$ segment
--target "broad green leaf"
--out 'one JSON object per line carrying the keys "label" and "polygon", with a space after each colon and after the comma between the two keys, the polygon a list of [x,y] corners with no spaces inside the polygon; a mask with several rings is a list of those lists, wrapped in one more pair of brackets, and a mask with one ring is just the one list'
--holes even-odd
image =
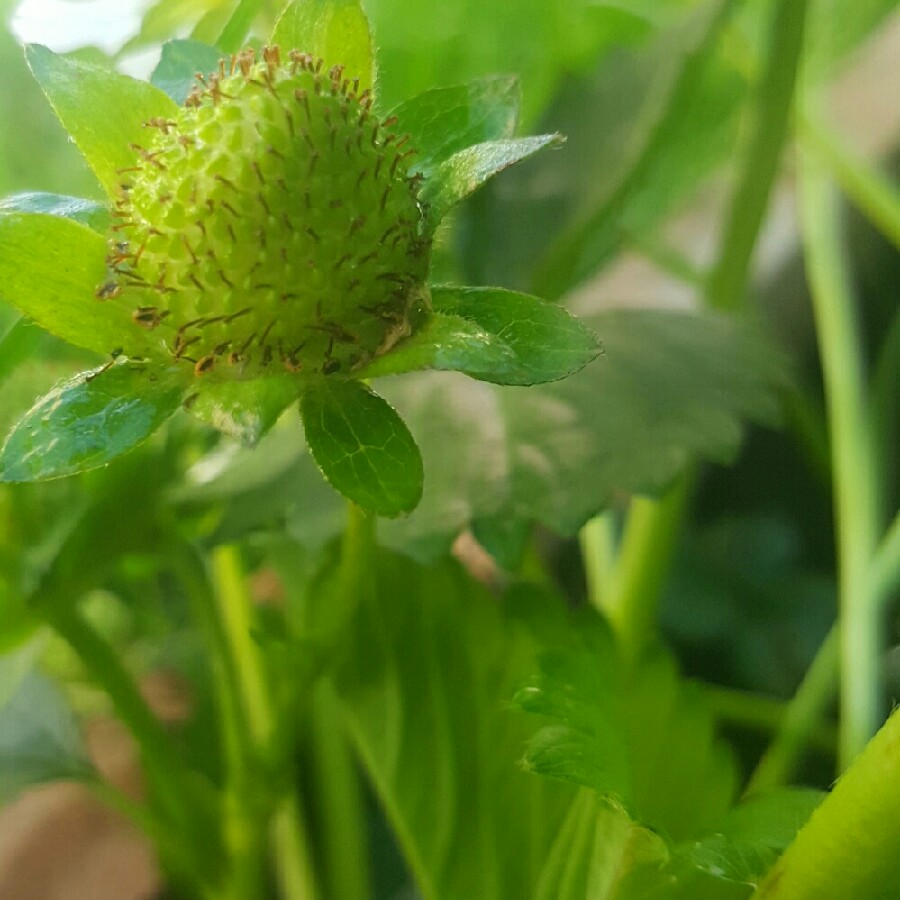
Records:
{"label": "broad green leaf", "polygon": [[[0,709],[0,802],[5,802],[27,787],[56,780],[90,778],[94,775],[73,714],[61,693],[43,676],[32,670],[25,675]],[[6,660],[0,656],[0,673]]]}
{"label": "broad green leaf", "polygon": [[359,382],[322,378],[305,388],[300,404],[306,439],[315,460],[327,480],[342,494],[366,510],[385,516],[395,516],[411,511],[420,500],[422,489],[422,463],[418,448],[406,425],[388,403]]}
{"label": "broad green leaf", "polygon": [[822,792],[806,789],[780,789],[749,798],[731,810],[713,829],[713,833],[684,847],[679,854],[682,860],[714,877],[749,885],[758,884],[780,854],[789,845],[823,799]]}
{"label": "broad green leaf", "polygon": [[534,881],[558,829],[573,791],[567,785],[527,775],[516,765],[529,724],[506,707],[514,685],[532,669],[535,651],[566,627],[562,603],[523,586],[509,593],[501,603],[450,563],[426,569],[381,552],[367,577],[367,586],[335,683],[363,766],[387,814],[423,898],[517,900],[533,896]]}
{"label": "broad green leaf", "polygon": [[121,364],[108,369],[81,374],[59,386],[39,400],[10,433],[0,453],[0,480],[16,482],[56,478],[99,467],[136,446],[150,436],[177,408],[184,392],[184,385],[167,374],[163,376],[153,375],[143,365]]}
{"label": "broad green leaf", "polygon": [[428,177],[438,165],[454,154],[474,144],[513,137],[517,124],[520,101],[519,81],[513,77],[495,77],[482,79],[464,85],[430,90],[402,103],[390,113],[398,119],[396,130],[401,133],[410,133],[416,152],[410,171],[418,171]]}
{"label": "broad green leaf", "polygon": [[286,375],[272,378],[260,378],[245,382],[213,382],[197,384],[197,392],[185,399],[185,406],[188,411],[202,421],[251,447],[256,445],[275,423],[280,415],[298,396],[300,389],[296,378]]}
{"label": "broad green leaf", "polygon": [[541,135],[522,138],[483,142],[459,151],[443,161],[422,188],[421,197],[427,208],[426,220],[432,232],[452,207],[473,193],[489,179],[508,168],[548,147],[560,146],[564,139],[558,135]]}
{"label": "broad green leaf", "polygon": [[61,217],[34,213],[11,213],[0,217],[0,295],[46,330],[75,345],[107,356],[116,349],[133,356],[153,355],[154,350],[144,331],[133,324],[129,310],[117,304],[98,300],[94,292],[106,279],[106,240],[83,224]]}
{"label": "broad green leaf", "polygon": [[360,79],[360,91],[374,89],[376,75],[374,54],[368,20],[358,0],[296,0],[286,8],[277,22],[270,41],[279,45],[285,50],[296,49],[321,57],[327,66],[341,65],[345,67],[345,78]]}
{"label": "broad green leaf", "polygon": [[[740,322],[713,314],[638,310],[611,310],[583,319],[603,340],[604,356],[566,380],[525,389],[498,387],[450,373],[413,373],[379,382],[377,386],[409,423],[422,450],[426,479],[421,503],[408,518],[379,524],[380,540],[424,560],[446,553],[455,536],[474,521],[493,518],[512,524],[539,521],[559,533],[572,535],[619,491],[658,493],[695,457],[727,462],[740,444],[743,419],[771,421],[778,415],[777,393],[784,381],[783,364],[772,346]],[[250,505],[272,520],[285,515],[290,530],[302,539],[321,543],[326,522],[338,530],[343,519],[337,506],[320,497],[314,509],[300,501],[305,491],[318,489],[320,478],[288,420],[283,431],[266,440],[274,450],[234,457],[242,477],[228,478],[228,491],[219,493],[216,479],[197,491],[234,498],[222,522],[230,534],[240,533],[243,511]],[[273,469],[267,460],[271,451],[279,463]]]}
{"label": "broad green leaf", "polygon": [[207,74],[216,71],[219,59],[223,57],[223,51],[197,41],[189,40],[170,40],[163,45],[160,60],[153,72],[149,81],[167,95],[177,104],[183,104],[190,91],[196,84],[196,74]]}
{"label": "broad green leaf", "polygon": [[[120,52],[120,57],[151,44],[162,44],[178,36],[183,30],[185,23],[196,23],[190,37],[200,41],[212,42],[219,33],[228,15],[228,5],[221,0],[158,0],[148,6],[142,17],[140,31],[126,42]],[[196,33],[208,15],[223,20],[210,33],[201,36]]]}
{"label": "broad green leaf", "polygon": [[699,693],[681,682],[672,662],[662,656],[646,659],[633,674],[618,659],[613,641],[605,632],[595,627],[584,630],[585,643],[543,657],[540,673],[515,697],[519,707],[553,721],[534,736],[526,753],[526,764],[536,773],[573,782],[623,806],[635,820],[677,840],[701,835],[726,812],[731,802],[737,775],[732,758],[714,739],[712,713],[702,705]]}
{"label": "broad green leaf", "polygon": [[529,385],[562,379],[580,370],[601,353],[597,341],[588,329],[561,307],[528,295],[496,288],[462,288],[441,286],[432,290],[434,308],[440,312],[455,315],[470,320],[507,345],[515,355],[516,367],[498,369],[470,367],[464,371],[476,378],[506,385]]}
{"label": "broad green leaf", "polygon": [[71,219],[84,225],[101,234],[105,234],[109,224],[109,212],[108,208],[94,201],[43,192],[22,192],[0,200],[0,215],[12,213],[39,213]]}
{"label": "broad green leaf", "polygon": [[142,124],[153,117],[171,117],[178,107],[164,93],[148,83],[119,74],[112,70],[60,56],[40,45],[33,44],[26,47],[26,55],[33,73],[56,113],[110,197],[116,197],[122,178],[118,170],[134,166],[135,152],[131,145],[145,143],[148,135]]}
{"label": "broad green leaf", "polygon": [[430,315],[429,319],[415,334],[403,341],[388,353],[376,358],[359,373],[360,377],[371,378],[424,369],[459,371],[477,377],[477,372],[515,372],[518,362],[513,351],[506,343],[473,322],[459,316],[437,312]]}

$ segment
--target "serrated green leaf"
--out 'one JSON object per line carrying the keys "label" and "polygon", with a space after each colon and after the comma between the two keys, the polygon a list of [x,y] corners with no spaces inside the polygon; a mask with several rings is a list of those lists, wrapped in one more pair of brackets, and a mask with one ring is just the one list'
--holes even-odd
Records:
{"label": "serrated green leaf", "polygon": [[275,423],[281,414],[299,396],[300,388],[296,379],[288,375],[270,378],[260,378],[245,382],[211,382],[198,385],[198,391],[185,400],[185,406],[191,414],[207,424],[251,447],[255,446]]}
{"label": "serrated green leaf", "polygon": [[84,225],[101,234],[105,234],[109,224],[109,211],[107,207],[94,201],[43,192],[22,192],[0,200],[0,215],[15,213],[39,213],[71,219]]}
{"label": "serrated green leaf", "polygon": [[16,482],[41,480],[60,477],[100,467],[144,441],[171,415],[181,402],[185,385],[170,376],[153,376],[142,365],[120,364],[107,370],[84,373],[60,385],[38,401],[13,429],[0,452],[0,481]]}
{"label": "serrated green leaf", "polygon": [[584,645],[543,657],[540,674],[515,696],[518,706],[551,719],[553,723],[537,733],[526,751],[526,764],[539,774],[571,781],[623,805],[635,820],[677,840],[702,834],[728,810],[736,784],[736,767],[726,750],[714,740],[713,717],[694,688],[681,682],[672,663],[662,655],[645,660],[634,674],[617,660],[616,648],[605,630],[586,630]]}
{"label": "serrated green leaf", "polygon": [[411,145],[417,151],[410,168],[410,172],[422,172],[427,178],[438,165],[457,152],[475,144],[512,137],[517,124],[520,102],[519,79],[512,77],[497,77],[482,79],[458,86],[430,90],[418,95],[394,108],[390,114],[398,119],[396,130],[400,133],[410,133]]}
{"label": "serrated green leaf", "polygon": [[515,139],[482,142],[459,151],[443,161],[422,188],[421,197],[426,207],[426,222],[432,232],[452,207],[473,193],[488,180],[499,173],[549,147],[560,146],[564,139],[559,135],[540,135]]}
{"label": "serrated green leaf", "polygon": [[475,323],[459,316],[434,313],[422,327],[387,353],[375,358],[359,372],[359,376],[368,379],[424,369],[463,372],[478,378],[477,372],[514,372],[517,367],[517,358],[510,347]]}
{"label": "serrated green leaf", "polygon": [[0,295],[46,330],[71,343],[105,356],[119,348],[130,356],[152,355],[154,351],[143,331],[135,326],[127,309],[95,298],[96,287],[104,283],[106,276],[106,241],[100,235],[78,222],[56,216],[33,213],[12,213],[0,216]]}
{"label": "serrated green leaf", "polygon": [[152,73],[150,80],[153,85],[161,90],[177,104],[183,104],[190,91],[197,83],[196,74],[207,74],[216,71],[219,59],[223,57],[223,51],[198,41],[183,39],[175,39],[167,42],[163,45],[159,62]]}
{"label": "serrated green leaf", "polygon": [[260,0],[239,0],[215,43],[227,53],[236,53],[243,47],[251,30],[254,21],[259,13],[262,4]]}
{"label": "serrated green leaf", "polygon": [[[27,787],[56,780],[91,778],[94,773],[82,741],[74,715],[60,692],[45,678],[32,669],[20,681],[0,709],[0,802],[5,802]],[[0,657],[0,672],[6,662]]]}
{"label": "serrated green leaf", "polygon": [[414,509],[421,496],[423,478],[422,463],[418,448],[406,425],[389,404],[360,382],[323,378],[309,385],[302,394],[300,408],[308,445],[319,468],[335,489],[364,509],[385,516],[396,516]]}
{"label": "serrated green leaf", "polygon": [[495,369],[468,369],[464,371],[476,378],[505,385],[530,385],[558,380],[577,372],[599,355],[600,349],[596,339],[586,327],[561,307],[525,294],[496,288],[463,288],[440,286],[432,289],[433,307],[440,312],[456,315],[475,323],[509,347],[515,356],[515,366]]}
{"label": "serrated green leaf", "polygon": [[532,666],[535,650],[567,626],[561,603],[523,586],[499,602],[450,562],[425,569],[381,551],[367,574],[367,587],[335,680],[347,723],[364,768],[392,824],[423,897],[517,900],[533,897],[534,879],[556,834],[573,792],[566,784],[529,776],[516,765],[529,722],[505,708],[513,687]]}
{"label": "serrated green leaf", "polygon": [[270,42],[280,45],[284,50],[297,49],[322,58],[328,67],[342,64],[345,68],[345,77],[352,80],[358,78],[360,91],[374,89],[376,77],[375,60],[368,20],[358,0],[295,0],[284,11],[276,23]]}
{"label": "serrated green leaf", "polygon": [[143,123],[154,117],[170,117],[178,110],[172,100],[152,85],[101,67],[60,56],[38,44],[26,46],[26,56],[32,71],[54,110],[110,197],[116,196],[122,177],[117,171],[134,165],[135,153],[130,144],[144,144],[147,138]]}

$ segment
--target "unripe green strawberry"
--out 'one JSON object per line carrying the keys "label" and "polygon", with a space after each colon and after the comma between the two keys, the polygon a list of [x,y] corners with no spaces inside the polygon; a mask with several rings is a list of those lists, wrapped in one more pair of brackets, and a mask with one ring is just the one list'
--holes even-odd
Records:
{"label": "unripe green strawberry", "polygon": [[429,301],[425,285],[430,245],[420,230],[421,212],[417,199],[418,177],[408,177],[409,137],[394,135],[391,121],[378,122],[371,112],[371,96],[337,66],[326,71],[322,61],[292,50],[284,61],[277,46],[263,49],[261,61],[249,50],[220,63],[220,72],[202,80],[175,117],[145,123],[153,135],[146,148],[135,146],[136,166],[124,173],[108,260],[110,279],[96,290],[99,299],[129,305],[135,326],[152,330],[160,348],[205,376],[233,378],[255,377],[268,371],[349,372],[387,350],[414,330]]}

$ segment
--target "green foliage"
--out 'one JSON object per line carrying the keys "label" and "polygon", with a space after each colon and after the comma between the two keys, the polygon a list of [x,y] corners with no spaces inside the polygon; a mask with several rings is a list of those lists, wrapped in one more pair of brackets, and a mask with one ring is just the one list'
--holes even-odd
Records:
{"label": "green foliage", "polygon": [[[892,183],[830,125],[824,92],[849,51],[886,19],[888,0],[797,2],[423,0],[415,5],[365,0],[156,0],[115,58],[89,47],[65,56],[33,43],[22,58],[0,25],[0,194],[0,261],[0,573],[0,802],[45,781],[80,780],[131,818],[152,841],[172,898],[348,900],[763,900],[893,898],[897,877],[896,715],[833,786],[834,760],[843,769],[875,731],[897,686],[885,618],[900,575],[894,396],[900,329],[894,298],[898,201]],[[290,228],[259,189],[277,148],[261,120],[227,134],[242,173],[230,213],[253,223],[226,254],[227,221],[197,215],[183,226],[215,240],[198,247],[234,294],[225,313],[216,279],[198,285],[196,321],[166,295],[167,252],[186,267],[197,249],[175,226],[144,285],[122,212],[165,208],[165,197],[128,206],[129,170],[155,168],[157,131],[224,197],[229,179],[211,131],[195,156],[171,121],[236,112],[218,73],[253,67],[254,89],[274,96],[272,42],[316,91],[342,93],[346,121],[312,121],[301,90],[283,117],[297,186],[312,177],[329,142],[337,185],[356,146],[409,191],[405,222],[419,266],[412,280],[361,285],[358,311],[378,335],[368,359],[357,331],[332,317],[329,267],[349,269],[338,303],[353,295],[359,260],[396,243],[396,223],[374,242],[356,208],[361,183],[328,198],[333,223],[352,205],[355,217],[324,254],[289,255],[320,198],[292,202]],[[811,324],[793,279],[767,269],[764,294],[753,276],[763,215],[782,167],[797,171]],[[308,275],[315,304],[295,343],[272,344],[260,370],[241,367],[243,350],[275,333],[283,308],[248,327],[240,348],[198,338],[279,285],[274,302],[286,302]],[[82,720],[110,707],[139,744],[147,796],[134,802],[97,776],[80,739]],[[174,668],[190,685],[190,720],[161,727],[137,687],[144,671]],[[627,274],[636,255],[677,282],[689,309],[635,298]],[[712,254],[697,254],[690,234],[674,230],[672,215],[712,197]],[[148,85],[115,70],[140,47],[160,53]],[[108,198],[34,101],[40,86]],[[844,238],[835,187],[863,214]],[[299,352],[311,342],[325,354],[315,367]],[[254,278],[234,285],[238,255]],[[840,678],[839,716],[828,719]]]}

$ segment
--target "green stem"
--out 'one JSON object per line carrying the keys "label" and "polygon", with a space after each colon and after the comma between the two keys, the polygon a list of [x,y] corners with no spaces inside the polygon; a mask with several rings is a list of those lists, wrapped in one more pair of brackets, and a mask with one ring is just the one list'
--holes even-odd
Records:
{"label": "green stem", "polygon": [[173,831],[172,840],[186,842],[186,852],[194,861],[191,869],[204,869],[205,865],[198,865],[197,853],[198,849],[192,824],[191,794],[185,769],[162,725],[146,703],[133,679],[111,646],[88,622],[75,604],[56,603],[43,610],[47,622],[72,648],[93,680],[102,687],[112,702],[117,715],[126,726],[139,745],[143,767],[165,820]]}
{"label": "green stem", "polygon": [[751,259],[776,174],[787,130],[802,50],[808,0],[779,0],[773,16],[770,30],[771,50],[759,88],[755,131],[749,144],[741,180],[734,196],[722,238],[720,256],[710,276],[707,291],[709,302],[713,307],[726,310],[736,310],[742,305]]}
{"label": "green stem", "polygon": [[850,200],[895,246],[900,247],[900,195],[892,183],[878,171],[871,169],[861,160],[857,159],[843,147],[839,141],[820,124],[805,117],[800,117],[799,122],[801,138],[805,149],[824,163]]}
{"label": "green stem", "polygon": [[313,881],[312,874],[314,870],[309,851],[310,844],[298,799],[295,791],[286,796],[276,811],[272,824],[272,841],[274,853],[274,869],[279,891],[279,900],[319,900],[320,895]]}
{"label": "green stem", "polygon": [[862,347],[841,243],[838,198],[816,159],[803,158],[800,169],[800,188],[805,258],[817,330],[829,419],[839,576],[839,597],[841,621],[841,726],[840,763],[845,767],[875,732],[881,720],[881,612],[873,599],[868,571],[876,544],[878,525],[878,485],[864,377]]}
{"label": "green stem", "polygon": [[617,635],[626,658],[635,661],[647,645],[653,642],[656,631],[656,622],[660,597],[682,520],[684,509],[693,484],[693,476],[682,476],[664,497],[656,500],[640,497],[633,498],[629,509],[610,591],[601,598],[601,607]]}
{"label": "green stem", "polygon": [[899,710],[888,721],[840,779],[833,790],[814,813],[753,895],[752,900],[844,900],[850,898],[896,898],[900,877],[900,830],[895,826],[900,818],[900,717]]}
{"label": "green stem", "polygon": [[877,549],[869,571],[870,588],[875,604],[879,607],[884,608],[890,599],[892,594],[900,584],[900,513],[898,513]]}
{"label": "green stem", "polygon": [[606,511],[588,522],[581,530],[579,537],[589,603],[595,608],[602,611],[612,596],[614,580],[616,545],[615,524],[612,511]]}
{"label": "green stem", "polygon": [[[783,701],[739,690],[704,684],[703,694],[715,716],[723,722],[738,728],[766,733],[777,733],[784,728],[790,706]],[[804,734],[809,744],[822,752],[832,754],[836,751],[837,739],[836,729],[817,722]]]}
{"label": "green stem", "polygon": [[840,641],[839,628],[834,626],[821,646],[795,695],[785,708],[782,720],[777,734],[755,769],[746,788],[747,793],[759,792],[785,784],[790,780],[805,745],[812,742],[812,735],[820,728],[828,706],[832,701],[838,682],[838,671],[840,656]]}

